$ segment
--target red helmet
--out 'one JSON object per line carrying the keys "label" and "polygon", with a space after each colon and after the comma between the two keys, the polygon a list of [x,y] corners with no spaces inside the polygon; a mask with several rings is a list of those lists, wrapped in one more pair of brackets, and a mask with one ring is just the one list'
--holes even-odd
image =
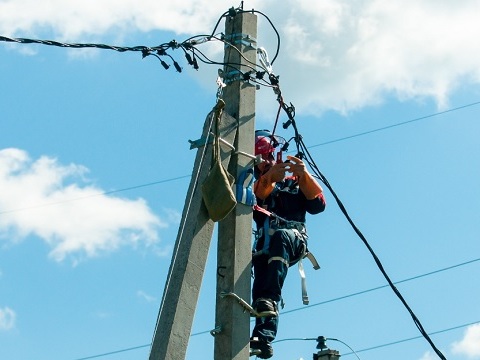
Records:
{"label": "red helmet", "polygon": [[262,136],[256,136],[255,143],[255,155],[260,155],[258,154],[264,155],[269,153],[273,153],[275,149],[273,145],[270,137]]}
{"label": "red helmet", "polygon": [[267,130],[256,130],[255,133],[255,155],[259,155],[259,154],[263,155],[271,153],[274,153],[276,147],[281,146],[286,143],[285,139],[279,136],[274,136]]}

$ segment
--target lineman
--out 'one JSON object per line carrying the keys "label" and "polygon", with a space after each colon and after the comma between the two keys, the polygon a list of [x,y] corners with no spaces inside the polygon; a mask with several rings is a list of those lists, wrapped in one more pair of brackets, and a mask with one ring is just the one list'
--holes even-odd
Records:
{"label": "lineman", "polygon": [[257,165],[255,169],[256,180],[254,190],[258,205],[267,211],[254,211],[253,215],[257,228],[257,238],[253,250],[254,254],[252,260],[254,275],[252,294],[253,307],[258,314],[250,342],[251,351],[262,359],[267,359],[273,356],[273,349],[271,343],[275,338],[278,326],[278,304],[281,300],[281,291],[289,268],[303,258],[307,249],[306,213],[317,214],[325,209],[325,201],[322,188],[307,170],[302,160],[297,157],[287,156],[288,162],[276,161],[274,154],[276,148],[284,139],[272,135],[268,130],[255,131],[255,154],[262,156],[263,162]]}

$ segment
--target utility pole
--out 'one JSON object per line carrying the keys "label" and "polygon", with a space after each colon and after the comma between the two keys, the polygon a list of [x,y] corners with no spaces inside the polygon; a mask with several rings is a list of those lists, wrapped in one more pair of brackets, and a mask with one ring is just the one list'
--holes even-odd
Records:
{"label": "utility pole", "polygon": [[[212,136],[209,136],[212,118],[208,116],[203,127],[202,138],[191,145],[198,148],[191,180],[186,198],[181,221],[166,282],[150,352],[149,360],[185,359],[188,343],[207,259],[213,231],[214,223],[210,218],[202,199],[201,185],[205,181],[212,163],[212,147],[206,139],[212,140]],[[231,117],[221,117],[226,119],[221,122],[219,130],[221,137],[228,142],[234,142],[236,123]],[[221,153],[222,165],[227,166],[230,159],[230,153]]]}
{"label": "utility pole", "polygon": [[[252,216],[252,206],[238,203],[233,211],[223,220],[219,224],[219,234],[217,254],[217,282],[216,323],[214,360],[245,360],[249,358],[250,315],[233,298],[221,296],[225,293],[233,293],[250,303]],[[226,19],[225,32],[225,40],[232,45],[226,45],[224,61],[227,65],[224,69],[225,78],[228,85],[224,88],[225,111],[238,121],[238,128],[234,146],[237,152],[254,154],[255,102],[255,95],[256,87],[243,79],[242,73],[249,72],[256,62],[257,17],[252,13],[242,13]],[[248,167],[252,167],[254,160],[240,154],[232,157],[228,171],[237,179]],[[241,64],[239,73],[237,65],[232,66],[227,64]]]}
{"label": "utility pole", "polygon": [[[208,174],[212,160],[212,148],[206,140],[210,139],[210,120],[207,116],[204,126],[201,139],[193,143],[198,150],[179,229],[154,333],[149,360],[185,359],[196,307],[209,249],[214,225],[202,200],[201,186]],[[250,298],[250,271],[251,249],[252,207],[239,202],[233,211],[219,223],[219,234],[217,254],[217,295],[215,332],[215,360],[247,360],[249,356],[249,315],[232,299],[221,296],[225,292],[234,292],[248,302]],[[242,74],[250,70],[245,64],[252,66],[256,63],[256,16],[252,13],[237,12],[233,11],[226,19],[226,30],[225,41],[231,44],[225,47],[225,62],[235,64],[224,68],[224,78],[227,85],[224,89],[225,108],[219,128],[220,138],[235,146],[235,153],[221,151],[222,163],[236,179],[248,166],[252,166],[253,160],[244,154],[253,154],[254,148],[255,86],[244,81]]]}

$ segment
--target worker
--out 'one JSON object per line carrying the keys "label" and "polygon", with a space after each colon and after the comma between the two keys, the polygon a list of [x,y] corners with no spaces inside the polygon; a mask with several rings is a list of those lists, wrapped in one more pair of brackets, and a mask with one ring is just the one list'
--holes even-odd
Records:
{"label": "worker", "polygon": [[256,322],[250,341],[250,349],[258,358],[267,359],[273,356],[273,349],[271,345],[276,336],[278,325],[278,306],[282,298],[282,289],[289,267],[295,264],[305,256],[307,250],[306,213],[317,214],[323,211],[326,205],[322,187],[307,170],[305,165],[299,157],[287,156],[287,161],[284,162],[274,156],[275,150],[281,151],[280,147],[285,140],[265,130],[255,131],[255,154],[262,156],[262,162],[255,167],[255,175],[254,192],[256,196],[258,207],[265,211],[254,211],[253,217],[257,228],[252,261],[254,279],[252,289],[252,306],[257,314]]}

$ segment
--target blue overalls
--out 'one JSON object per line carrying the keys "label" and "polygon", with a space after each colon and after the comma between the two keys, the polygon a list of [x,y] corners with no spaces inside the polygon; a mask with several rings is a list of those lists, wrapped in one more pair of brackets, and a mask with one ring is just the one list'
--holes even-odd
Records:
{"label": "blue overalls", "polygon": [[[254,277],[252,289],[252,299],[253,303],[260,298],[267,298],[279,303],[282,297],[281,291],[290,266],[298,262],[305,253],[307,245],[307,236],[305,226],[306,213],[315,214],[322,212],[326,206],[323,197],[311,200],[307,200],[294,178],[288,178],[276,184],[275,188],[272,192],[264,201],[257,199],[257,204],[269,211],[274,213],[286,221],[280,221],[276,218],[270,217],[258,211],[254,211],[254,217],[259,235],[253,249],[254,253],[252,261]],[[256,323],[252,333],[252,337],[257,337],[267,342],[272,342],[275,338],[278,327],[278,316],[256,318]]]}

